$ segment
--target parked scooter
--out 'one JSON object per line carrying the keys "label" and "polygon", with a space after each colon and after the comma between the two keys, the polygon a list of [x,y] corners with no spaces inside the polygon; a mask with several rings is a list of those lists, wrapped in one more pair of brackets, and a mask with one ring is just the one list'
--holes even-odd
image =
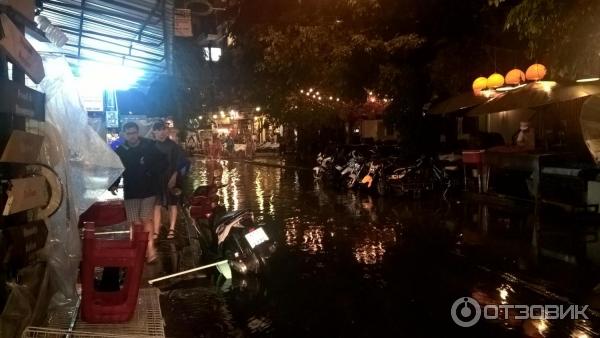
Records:
{"label": "parked scooter", "polygon": [[442,190],[444,201],[447,197],[447,192],[452,187],[453,182],[445,168],[441,166],[431,157],[422,156],[413,164],[393,169],[391,173],[387,175],[387,182],[393,190],[401,194],[412,194],[416,197],[420,196],[425,192],[432,191],[438,188]]}
{"label": "parked scooter", "polygon": [[341,172],[341,181],[344,186],[349,189],[355,188],[358,184],[363,175],[361,175],[366,166],[366,159],[360,155],[355,151],[351,152],[350,159],[345,167]]}
{"label": "parked scooter", "polygon": [[313,176],[315,180],[321,179],[326,172],[332,169],[333,163],[333,156],[325,156],[325,154],[321,153],[319,153],[317,157],[317,161],[318,165],[313,168]]}
{"label": "parked scooter", "polygon": [[224,259],[228,260],[233,270],[241,274],[254,273],[259,273],[263,271],[269,258],[275,249],[276,245],[268,236],[263,228],[255,226],[253,213],[248,210],[243,210],[226,213],[224,208],[218,204],[217,185],[197,187],[193,194],[188,200],[185,210],[187,216],[188,232],[190,243],[200,254],[204,261],[211,262]]}
{"label": "parked scooter", "polygon": [[381,160],[371,160],[367,165],[368,170],[365,176],[363,176],[360,182],[361,187],[367,190],[375,190],[380,196],[384,196],[387,192],[388,188],[385,178],[384,172],[385,166],[385,162]]}

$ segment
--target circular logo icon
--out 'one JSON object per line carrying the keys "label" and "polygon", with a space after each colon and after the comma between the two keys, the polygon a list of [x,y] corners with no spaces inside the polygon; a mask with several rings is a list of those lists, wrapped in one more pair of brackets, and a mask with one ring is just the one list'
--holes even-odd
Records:
{"label": "circular logo icon", "polygon": [[475,299],[468,297],[461,297],[454,302],[451,308],[451,316],[454,322],[458,325],[462,327],[471,327],[475,325],[479,320],[481,316],[481,308],[479,304]]}

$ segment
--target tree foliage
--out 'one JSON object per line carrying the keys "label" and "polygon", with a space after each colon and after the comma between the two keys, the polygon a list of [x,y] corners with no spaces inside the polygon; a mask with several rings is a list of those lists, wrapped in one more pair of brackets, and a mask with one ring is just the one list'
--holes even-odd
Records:
{"label": "tree foliage", "polygon": [[511,9],[506,21],[506,29],[516,32],[520,38],[528,43],[531,58],[545,62],[549,67],[554,77],[574,79],[587,73],[596,73],[600,72],[598,56],[600,49],[600,1],[594,0],[522,0]]}

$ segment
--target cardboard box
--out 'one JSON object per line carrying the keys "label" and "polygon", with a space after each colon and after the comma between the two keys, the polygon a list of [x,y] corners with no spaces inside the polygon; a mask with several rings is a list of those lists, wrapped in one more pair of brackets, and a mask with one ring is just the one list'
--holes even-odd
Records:
{"label": "cardboard box", "polygon": [[13,130],[8,142],[0,158],[0,162],[21,163],[28,164],[37,163],[43,142],[44,138],[43,136],[33,134],[18,130]]}
{"label": "cardboard box", "polygon": [[6,14],[0,14],[0,23],[5,36],[0,39],[0,48],[9,56],[10,60],[24,70],[27,75],[36,83],[40,83],[45,76],[42,59],[41,57],[33,47],[26,39],[24,35],[14,24]]}
{"label": "cardboard box", "polygon": [[41,176],[36,176],[32,177],[15,179],[10,180],[10,190],[7,191],[7,201],[3,213],[4,216],[10,215],[19,212],[39,207],[43,207],[48,204],[49,198],[46,179]]}
{"label": "cardboard box", "polygon": [[36,0],[0,0],[0,4],[9,6],[23,15],[30,20],[34,21],[35,12],[36,8]]}

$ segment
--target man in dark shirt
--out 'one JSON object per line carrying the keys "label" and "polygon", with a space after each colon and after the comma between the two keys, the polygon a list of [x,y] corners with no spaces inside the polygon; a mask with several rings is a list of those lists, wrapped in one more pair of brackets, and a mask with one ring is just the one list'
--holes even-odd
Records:
{"label": "man in dark shirt", "polygon": [[167,235],[167,239],[173,239],[175,236],[175,226],[177,218],[177,211],[179,199],[181,192],[181,178],[185,171],[189,170],[189,162],[186,157],[183,149],[176,143],[168,137],[168,132],[166,125],[162,120],[153,124],[153,130],[156,148],[167,158],[167,163],[166,170],[161,173],[159,180],[160,184],[156,206],[154,210],[154,230],[157,235],[159,233],[161,224],[161,207],[167,207],[169,214],[169,229]]}
{"label": "man in dark shirt", "polygon": [[[157,257],[153,239],[154,232],[153,221],[153,212],[156,199],[157,189],[157,185],[152,182],[156,182],[159,175],[164,169],[166,161],[163,156],[157,149],[153,140],[140,137],[138,125],[133,122],[128,122],[123,127],[125,142],[118,147],[116,151],[122,162],[125,169],[122,176],[124,180],[124,202],[128,221],[130,225],[136,222],[142,222],[146,231],[149,232],[149,238],[147,250],[147,260],[149,263],[155,261]],[[110,190],[114,192],[117,189],[120,179],[111,186]]]}

